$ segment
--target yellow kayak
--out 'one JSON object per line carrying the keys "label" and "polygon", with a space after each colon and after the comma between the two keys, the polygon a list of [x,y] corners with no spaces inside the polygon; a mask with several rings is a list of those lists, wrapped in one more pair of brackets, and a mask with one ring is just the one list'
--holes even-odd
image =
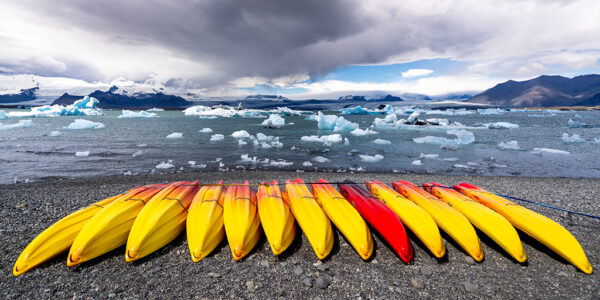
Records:
{"label": "yellow kayak", "polygon": [[316,183],[312,183],[311,185],[315,198],[329,218],[342,233],[364,261],[371,257],[373,250],[373,242],[371,233],[365,221],[352,205],[332,186],[325,179],[321,179]]}
{"label": "yellow kayak", "polygon": [[330,221],[325,214],[301,178],[297,178],[295,181],[286,180],[286,191],[283,195],[289,199],[290,207],[295,218],[302,229],[318,258],[322,260],[328,256],[333,246],[333,233]]}
{"label": "yellow kayak", "polygon": [[387,206],[396,213],[403,223],[416,235],[435,257],[440,258],[445,255],[445,247],[439,229],[431,215],[426,211],[388,186],[378,181],[366,182],[367,186],[372,193]]}
{"label": "yellow kayak", "polygon": [[126,243],[131,228],[136,217],[148,201],[166,186],[162,184],[148,186],[148,188],[137,193],[129,193],[114,201],[94,215],[81,230],[75,239],[70,249],[67,259],[67,265],[71,267],[92,259],[108,252]]}
{"label": "yellow kayak", "polygon": [[[188,182],[178,182],[170,184],[167,188],[155,195],[144,207],[135,220],[132,227],[127,241],[125,258],[128,263],[144,257],[159,249],[177,237],[185,228],[185,223],[187,216],[187,210],[198,189],[198,181],[192,183]],[[176,188],[171,189],[172,185]]]}
{"label": "yellow kayak", "polygon": [[255,246],[261,235],[260,220],[257,212],[256,201],[256,193],[248,186],[248,180],[243,185],[228,187],[224,201],[224,224],[228,242],[234,260],[238,261],[248,254]]}
{"label": "yellow kayak", "polygon": [[501,214],[504,217],[514,226],[540,242],[572,264],[581,271],[587,274],[592,274],[593,269],[584,251],[579,243],[572,234],[559,224],[552,220],[535,212],[525,208],[510,201],[471,184],[461,183],[453,188]]}
{"label": "yellow kayak", "polygon": [[[211,253],[221,242],[225,235],[223,215],[223,208],[225,196],[225,188],[222,186],[203,186],[195,196],[190,205],[187,218],[186,225],[187,238],[192,260],[196,263]],[[218,184],[222,184],[221,180]]]}
{"label": "yellow kayak", "polygon": [[261,224],[274,255],[278,255],[287,249],[294,239],[296,235],[296,228],[294,218],[289,207],[289,203],[283,199],[281,190],[277,181],[273,181],[272,184],[266,184],[259,186],[257,194],[258,211],[260,218]]}
{"label": "yellow kayak", "polygon": [[432,195],[417,187],[413,183],[406,181],[393,182],[393,186],[398,192],[418,205],[429,213],[436,222],[438,226],[459,244],[475,261],[480,262],[484,256],[480,241],[472,225],[464,215],[444,202],[436,198]]}
{"label": "yellow kayak", "polygon": [[489,208],[452,189],[437,183],[422,184],[425,189],[452,207],[459,211],[474,225],[493,240],[518,262],[522,263],[526,261],[527,257],[518,234],[512,225],[503,217]]}
{"label": "yellow kayak", "polygon": [[13,268],[13,275],[18,276],[39,265],[57,255],[67,250],[71,246],[77,235],[89,220],[91,218],[106,206],[117,199],[130,193],[137,193],[146,187],[138,187],[127,192],[113,197],[102,200],[75,212],[63,218],[52,225],[37,236],[23,251],[18,258]]}

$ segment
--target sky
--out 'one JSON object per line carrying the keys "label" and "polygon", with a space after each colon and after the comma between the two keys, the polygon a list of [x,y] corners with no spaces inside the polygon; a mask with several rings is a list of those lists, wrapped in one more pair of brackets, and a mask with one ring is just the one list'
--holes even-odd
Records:
{"label": "sky", "polygon": [[350,94],[361,95],[417,93],[431,95],[482,91],[508,79],[525,80],[544,74],[571,76],[600,72],[600,0],[402,0],[327,0],[284,1],[268,0],[182,0],[178,1],[158,0],[99,1],[77,0],[0,0],[0,93],[9,93],[37,85],[41,94],[85,93],[115,85],[130,90],[149,91],[161,89],[168,93],[194,95],[198,98],[242,96],[252,94],[279,94],[294,99],[327,99]]}

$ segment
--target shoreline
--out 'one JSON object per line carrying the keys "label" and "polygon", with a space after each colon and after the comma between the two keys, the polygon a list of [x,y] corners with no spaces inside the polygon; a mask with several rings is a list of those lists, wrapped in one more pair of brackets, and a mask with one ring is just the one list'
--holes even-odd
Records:
{"label": "shoreline", "polygon": [[[230,172],[194,172],[124,176],[120,175],[92,178],[50,180],[0,185],[0,193],[3,197],[0,213],[0,241],[2,270],[0,287],[2,298],[131,297],[149,298],[166,297],[288,298],[293,297],[393,298],[403,297],[454,298],[516,298],[533,297],[587,299],[600,297],[598,269],[591,275],[583,274],[534,240],[520,233],[529,263],[520,264],[511,259],[488,238],[478,231],[486,257],[482,263],[475,263],[444,234],[447,256],[437,261],[413,236],[414,261],[406,265],[374,234],[375,251],[372,258],[365,263],[336,231],[334,249],[328,258],[319,263],[305,237],[301,234],[281,257],[274,257],[265,238],[261,238],[251,255],[239,262],[233,262],[225,241],[211,255],[198,263],[191,262],[185,234],[146,258],[131,264],[124,262],[122,247],[73,269],[67,268],[63,254],[16,278],[12,276],[12,265],[22,250],[36,235],[64,216],[83,206],[143,184],[199,180],[206,183],[215,183],[222,179],[227,183],[241,182],[246,179],[253,183],[276,179],[281,182],[298,177],[311,181],[324,178],[331,182],[351,179],[361,184],[366,180],[379,180],[387,184],[400,179],[413,182],[436,181],[447,185],[469,182],[491,191],[572,210],[600,215],[600,180],[591,178],[530,177],[497,177],[493,176],[421,174],[279,172],[273,171],[234,171]],[[599,221],[525,203],[517,203],[557,221],[578,239],[594,268],[600,267]],[[321,277],[331,283],[326,289],[316,287],[316,279]]]}

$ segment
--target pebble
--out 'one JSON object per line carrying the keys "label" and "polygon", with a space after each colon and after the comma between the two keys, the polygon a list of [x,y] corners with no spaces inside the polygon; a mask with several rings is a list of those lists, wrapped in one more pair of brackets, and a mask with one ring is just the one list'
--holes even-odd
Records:
{"label": "pebble", "polygon": [[16,208],[17,208],[17,209],[26,207],[26,204],[24,203],[20,203],[22,204],[18,204],[14,207]]}
{"label": "pebble", "polygon": [[465,256],[464,259],[464,261],[468,264],[472,265],[476,263],[475,262],[473,258],[469,256]]}
{"label": "pebble", "polygon": [[153,267],[153,272],[157,272],[161,271],[161,267],[155,267],[154,269]]}
{"label": "pebble", "polygon": [[378,260],[377,259],[373,259],[371,262],[371,263],[376,264],[378,264]]}
{"label": "pebble", "polygon": [[109,293],[108,296],[110,298],[116,297],[116,294],[114,293]]}
{"label": "pebble", "polygon": [[432,271],[430,268],[423,266],[420,269],[420,273],[425,276],[429,276],[432,275],[433,272]]}
{"label": "pebble", "polygon": [[209,275],[208,276],[215,278],[217,278],[221,277],[221,275],[217,273],[211,272],[207,274]]}
{"label": "pebble", "polygon": [[251,280],[246,282],[246,286],[249,290],[253,290],[255,287],[255,285],[253,281]]}
{"label": "pebble", "polygon": [[319,264],[321,265],[317,265],[316,268],[316,269],[321,272],[325,272],[327,268],[327,266],[323,264]]}
{"label": "pebble", "polygon": [[264,267],[268,268],[269,266],[269,262],[266,260],[264,260],[260,262],[260,264],[263,268]]}
{"label": "pebble", "polygon": [[413,278],[410,281],[412,287],[420,289],[424,288],[424,284],[423,281],[417,278]]}
{"label": "pebble", "polygon": [[316,281],[316,286],[321,289],[325,289],[330,285],[330,281],[325,277],[318,277]]}
{"label": "pebble", "polygon": [[294,274],[298,276],[302,275],[303,271],[304,270],[300,267],[296,267],[294,270]]}
{"label": "pebble", "polygon": [[305,278],[303,282],[305,286],[310,287],[312,287],[312,279],[310,278]]}
{"label": "pebble", "polygon": [[464,282],[463,281],[463,285],[466,292],[471,293],[475,292],[477,289],[477,285],[474,284],[468,281]]}

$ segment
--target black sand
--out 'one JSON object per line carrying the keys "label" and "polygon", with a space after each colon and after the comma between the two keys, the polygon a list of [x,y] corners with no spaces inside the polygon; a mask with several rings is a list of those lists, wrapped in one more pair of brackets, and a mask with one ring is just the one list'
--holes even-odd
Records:
{"label": "black sand", "polygon": [[[375,236],[375,253],[370,261],[364,263],[337,231],[335,249],[321,265],[303,235],[280,257],[273,257],[264,236],[251,255],[240,262],[233,262],[226,241],[200,263],[192,263],[184,234],[168,245],[150,256],[131,264],[124,262],[124,246],[73,269],[67,268],[65,253],[17,278],[12,276],[12,267],[19,254],[34,237],[57,220],[78,208],[142,184],[198,179],[206,183],[215,183],[222,178],[227,183],[240,182],[247,179],[254,183],[275,179],[282,181],[300,176],[307,181],[324,178],[334,182],[349,178],[358,182],[377,179],[389,184],[393,180],[404,179],[418,184],[424,181],[436,181],[450,185],[465,181],[492,191],[600,216],[600,179],[489,177],[425,175],[262,172],[209,173],[187,173],[105,177],[92,179],[58,180],[25,184],[0,185],[0,298],[172,298],[176,297],[193,298],[411,298],[417,297],[451,299],[464,298],[541,298],[600,299],[600,280],[597,268],[593,275],[585,275],[530,238],[520,233],[529,261],[524,266],[509,258],[495,244],[480,233],[486,257],[482,263],[475,263],[446,236],[447,257],[439,261],[430,255],[416,239],[411,239],[415,249],[414,261],[408,265],[404,264]],[[581,217],[529,204],[518,203],[558,221],[580,241],[593,267],[600,268],[600,220]]]}

